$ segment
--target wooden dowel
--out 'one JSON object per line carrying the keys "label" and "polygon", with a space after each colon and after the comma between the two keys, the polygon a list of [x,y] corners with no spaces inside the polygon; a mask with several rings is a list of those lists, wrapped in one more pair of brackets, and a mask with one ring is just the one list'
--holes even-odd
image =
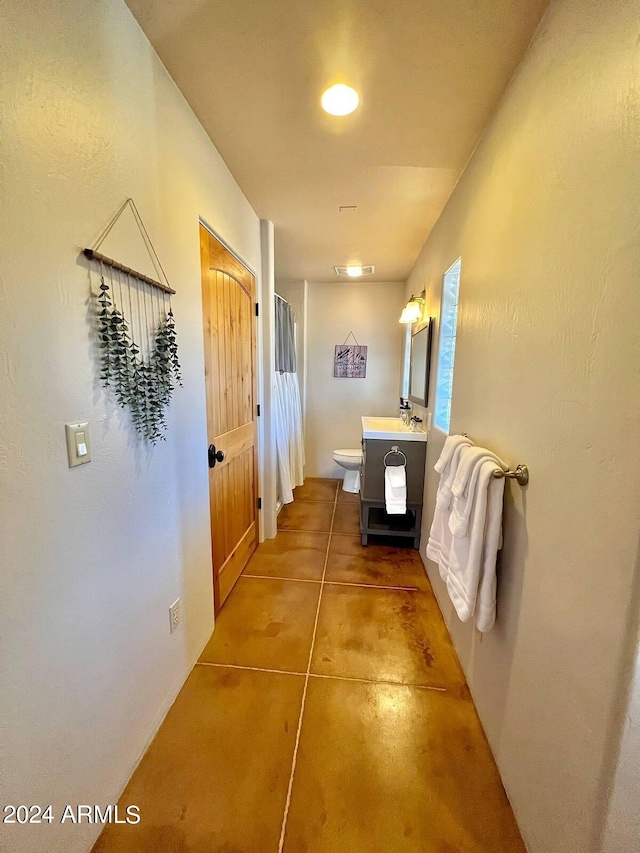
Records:
{"label": "wooden dowel", "polygon": [[104,255],[89,248],[84,248],[83,253],[88,259],[98,261],[108,266],[121,271],[150,285],[160,290],[169,294],[176,294],[175,290],[161,282],[151,278]]}

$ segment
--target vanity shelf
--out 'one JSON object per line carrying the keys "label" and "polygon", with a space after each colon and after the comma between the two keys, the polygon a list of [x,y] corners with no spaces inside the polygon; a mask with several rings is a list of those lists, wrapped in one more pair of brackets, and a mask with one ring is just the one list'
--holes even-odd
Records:
{"label": "vanity shelf", "polygon": [[383,504],[362,501],[361,506],[361,541],[363,545],[367,545],[369,536],[395,537],[412,540],[414,549],[419,549],[422,511],[422,506],[408,510],[405,516],[393,515],[387,515]]}
{"label": "vanity shelf", "polygon": [[[369,536],[376,536],[411,538],[415,549],[419,549],[422,513],[426,451],[426,439],[416,440],[412,436],[409,440],[398,438],[362,438],[362,450],[360,506],[361,538],[363,545],[367,545]],[[407,513],[403,515],[388,515],[385,510],[384,487],[385,456],[389,453],[388,464],[394,464],[393,460],[403,461],[402,453],[406,459],[407,495]],[[393,447],[398,447],[399,453],[391,453]]]}

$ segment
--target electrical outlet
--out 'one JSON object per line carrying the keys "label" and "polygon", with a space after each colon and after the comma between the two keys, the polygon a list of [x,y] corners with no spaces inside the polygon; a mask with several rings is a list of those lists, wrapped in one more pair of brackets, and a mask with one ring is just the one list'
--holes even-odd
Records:
{"label": "electrical outlet", "polygon": [[169,607],[170,625],[170,633],[173,634],[178,627],[180,623],[180,597]]}
{"label": "electrical outlet", "polygon": [[426,431],[430,433],[432,426],[432,414],[430,411],[427,416]]}

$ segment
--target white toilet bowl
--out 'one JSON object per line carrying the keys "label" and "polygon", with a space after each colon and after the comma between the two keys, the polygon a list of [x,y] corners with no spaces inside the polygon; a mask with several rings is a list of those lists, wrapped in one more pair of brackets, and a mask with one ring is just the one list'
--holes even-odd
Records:
{"label": "white toilet bowl", "polygon": [[359,493],[360,489],[360,475],[359,470],[362,459],[362,452],[358,449],[336,449],[332,455],[334,461],[346,470],[343,480],[343,490],[352,493]]}

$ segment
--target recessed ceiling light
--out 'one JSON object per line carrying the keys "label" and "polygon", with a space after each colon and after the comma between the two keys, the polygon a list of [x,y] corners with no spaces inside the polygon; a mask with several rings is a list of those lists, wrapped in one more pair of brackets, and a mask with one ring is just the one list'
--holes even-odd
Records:
{"label": "recessed ceiling light", "polygon": [[363,269],[361,265],[348,265],[347,268],[347,275],[350,277],[361,277],[363,273]]}
{"label": "recessed ceiling light", "polygon": [[355,89],[344,84],[337,84],[328,88],[323,94],[321,100],[321,104],[324,110],[328,113],[335,116],[344,116],[353,112],[359,106],[359,96]]}

